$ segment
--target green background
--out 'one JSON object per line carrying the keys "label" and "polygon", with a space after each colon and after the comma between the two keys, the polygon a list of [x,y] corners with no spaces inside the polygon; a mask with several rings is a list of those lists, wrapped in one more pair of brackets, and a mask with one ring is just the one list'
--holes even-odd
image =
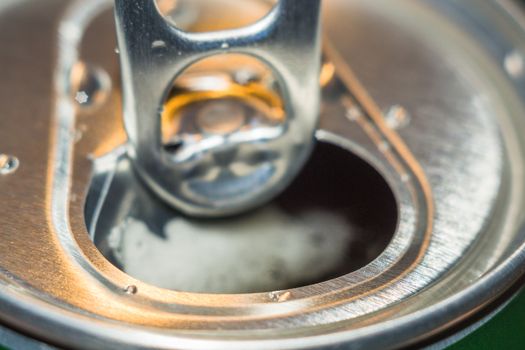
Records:
{"label": "green background", "polygon": [[470,335],[449,348],[449,350],[483,350],[502,349],[509,350],[520,349],[525,349],[525,292],[521,292],[513,301],[490,321],[479,329]]}

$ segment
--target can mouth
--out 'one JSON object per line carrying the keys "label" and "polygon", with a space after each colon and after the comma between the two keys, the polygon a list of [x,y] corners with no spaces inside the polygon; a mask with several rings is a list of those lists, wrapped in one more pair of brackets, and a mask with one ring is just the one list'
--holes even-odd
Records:
{"label": "can mouth", "polygon": [[[397,205],[394,195],[384,178],[368,163],[346,150],[330,143],[323,142],[318,144],[306,168],[290,187],[278,198],[268,205],[252,212],[228,219],[212,220],[192,219],[178,214],[160,202],[155,195],[144,189],[130,168],[127,158],[121,158],[112,171],[98,174],[88,194],[85,213],[86,223],[97,247],[106,258],[126,273],[146,283],[173,290],[201,293],[251,293],[290,289],[322,282],[348,274],[367,265],[380,255],[391,240],[397,225]],[[108,186],[104,192],[96,185],[101,183]],[[93,209],[100,209],[95,217]],[[111,179],[111,184],[102,178]]]}

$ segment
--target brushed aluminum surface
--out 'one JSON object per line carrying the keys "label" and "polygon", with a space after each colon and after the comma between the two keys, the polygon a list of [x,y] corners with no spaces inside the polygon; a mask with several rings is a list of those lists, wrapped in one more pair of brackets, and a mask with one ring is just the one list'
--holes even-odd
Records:
{"label": "brushed aluminum surface", "polygon": [[[84,204],[92,174],[110,174],[121,154],[116,150],[127,141],[122,124],[115,37],[109,35],[114,22],[107,1],[50,1],[22,3],[0,13],[0,43],[8,43],[11,50],[0,53],[0,67],[8,66],[0,86],[1,111],[0,153],[15,155],[21,163],[16,173],[0,177],[0,225],[3,238],[0,242],[0,318],[5,324],[57,345],[107,349],[136,348],[219,349],[390,348],[413,344],[450,328],[492,302],[521,276],[525,268],[524,193],[524,124],[525,78],[505,60],[511,52],[525,52],[525,34],[521,15],[509,15],[510,2],[458,1],[390,1],[357,1],[329,0],[324,2],[325,55],[334,63],[338,82],[324,91],[321,125],[315,137],[362,157],[382,174],[397,199],[398,223],[391,243],[374,261],[357,271],[318,284],[268,293],[236,294],[206,294],[167,290],[139,281],[110,264],[94,245],[84,222]],[[77,91],[71,91],[70,72],[79,61],[105,70],[114,85],[102,104],[86,108],[75,99]],[[391,130],[381,114],[395,106],[401,106],[410,114],[410,123],[399,130]]]}

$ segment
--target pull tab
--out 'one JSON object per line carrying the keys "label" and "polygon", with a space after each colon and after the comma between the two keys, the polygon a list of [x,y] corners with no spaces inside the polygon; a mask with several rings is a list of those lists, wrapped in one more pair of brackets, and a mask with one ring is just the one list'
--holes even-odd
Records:
{"label": "pull tab", "polygon": [[[285,189],[301,169],[311,152],[319,116],[320,98],[319,77],[321,62],[320,27],[320,0],[280,0],[266,17],[247,27],[225,31],[205,33],[189,33],[176,28],[163,17],[154,0],[116,0],[116,20],[122,71],[124,107],[124,119],[129,139],[129,153],[139,174],[160,197],[177,209],[189,215],[216,217],[240,213],[265,203]],[[271,129],[248,125],[225,134],[214,135],[213,142],[202,141],[191,146],[181,143],[175,151],[164,148],[161,133],[161,119],[162,107],[175,79],[189,66],[205,58],[226,53],[236,53],[252,56],[264,63],[272,70],[280,86],[287,119],[280,127]],[[161,45],[163,50],[154,50]]]}

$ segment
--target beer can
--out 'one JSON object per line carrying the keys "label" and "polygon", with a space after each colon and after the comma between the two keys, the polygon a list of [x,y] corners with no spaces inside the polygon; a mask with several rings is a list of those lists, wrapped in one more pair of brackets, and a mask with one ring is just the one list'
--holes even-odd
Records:
{"label": "beer can", "polygon": [[[321,27],[320,115],[312,150],[306,164],[272,201],[248,211],[218,218],[200,217],[173,209],[137,168],[137,155],[130,142],[129,104],[139,108],[143,100],[132,101],[126,75],[133,74],[136,87],[149,80],[156,68],[143,62],[144,70],[127,72],[121,38],[117,38],[113,0],[83,0],[3,1],[0,5],[0,237],[0,345],[12,349],[350,349],[445,348],[461,341],[504,309],[521,288],[525,266],[525,18],[520,2],[509,0],[322,0]],[[288,62],[264,61],[265,50],[257,45],[250,49],[254,56],[226,42],[175,77],[159,103],[157,122],[160,142],[166,151],[178,151],[180,134],[187,143],[212,140],[255,125],[286,132],[287,107],[282,102],[305,86],[290,84],[283,88],[285,67],[302,67],[312,57],[302,56],[301,35],[290,33],[289,40],[271,43],[276,50],[290,53]],[[279,2],[263,0],[133,0],[135,15],[154,5],[168,32],[205,43],[239,28],[271,37],[259,31]],[[218,154],[213,161],[228,164],[230,173],[251,171],[255,162],[274,162],[271,152],[254,152],[265,147],[262,141],[244,163],[230,162],[236,151]],[[184,58],[190,46],[170,47],[163,39],[151,40],[151,50],[162,65],[174,51]],[[148,20],[130,23],[145,31],[128,41],[127,51],[150,35]],[[227,173],[195,166],[182,172],[205,179]],[[308,32],[299,15],[283,12],[288,21],[296,21],[298,31]],[[217,195],[199,182],[183,188]],[[238,191],[224,182],[222,195]],[[295,8],[300,0],[280,0]],[[309,95],[298,101],[310,107]],[[258,177],[243,191],[260,184]]]}

